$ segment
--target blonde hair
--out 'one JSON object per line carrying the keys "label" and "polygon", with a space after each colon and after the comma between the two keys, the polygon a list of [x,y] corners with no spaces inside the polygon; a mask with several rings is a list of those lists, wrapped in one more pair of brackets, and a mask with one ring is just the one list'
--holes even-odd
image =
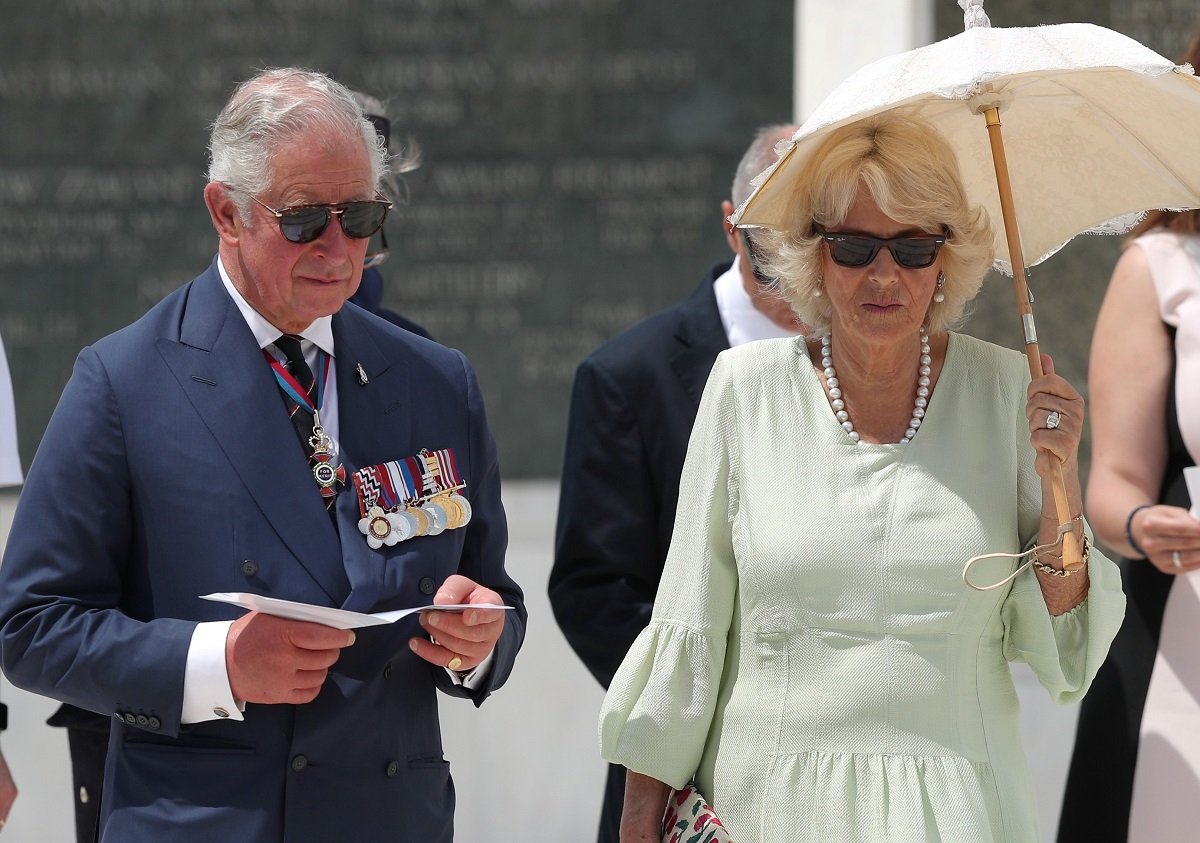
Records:
{"label": "blonde hair", "polygon": [[975,297],[993,260],[992,234],[986,211],[968,204],[954,152],[931,125],[911,115],[895,113],[868,118],[833,131],[819,146],[792,187],[787,216],[778,229],[756,229],[754,243],[763,245],[765,274],[779,278],[781,291],[801,320],[811,326],[815,336],[829,331],[831,319],[829,296],[818,296],[821,285],[821,237],[815,229],[836,230],[846,219],[861,186],[865,187],[882,212],[894,220],[931,232],[947,231],[948,238],[940,253],[941,267],[945,277],[943,302],[931,302],[924,325],[931,334],[953,328],[963,320],[966,306]]}

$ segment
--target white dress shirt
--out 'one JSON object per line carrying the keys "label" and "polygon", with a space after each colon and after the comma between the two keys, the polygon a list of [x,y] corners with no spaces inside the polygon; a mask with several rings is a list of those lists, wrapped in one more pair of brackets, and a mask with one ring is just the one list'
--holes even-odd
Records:
{"label": "white dress shirt", "polygon": [[19,458],[14,400],[10,374],[2,342],[0,342],[0,487],[19,485],[24,482]]}
{"label": "white dress shirt", "polygon": [[740,268],[741,255],[736,255],[731,267],[714,281],[714,291],[721,320],[731,347],[736,347],[751,341],[798,336],[799,332],[782,328],[755,307],[754,303],[743,284]]}

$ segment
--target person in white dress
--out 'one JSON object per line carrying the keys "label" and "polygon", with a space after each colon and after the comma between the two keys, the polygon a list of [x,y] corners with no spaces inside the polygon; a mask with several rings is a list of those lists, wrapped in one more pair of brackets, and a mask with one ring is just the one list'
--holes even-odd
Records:
{"label": "person in white dress", "polygon": [[[24,481],[19,457],[14,396],[9,369],[2,341],[0,341],[0,488],[20,485]],[[18,793],[14,779],[2,752],[0,752],[0,829],[2,829]],[[7,706],[0,702],[0,720],[7,726]]]}
{"label": "person in white dress", "polygon": [[[1104,545],[1122,556],[1122,572],[1130,604],[1128,616],[1081,710],[1060,819],[1059,843],[1172,843],[1200,839],[1200,649],[1196,645],[1200,614],[1200,491],[1186,478],[1200,453],[1200,210],[1151,212],[1133,233],[1114,268],[1095,326],[1089,368],[1094,453],[1086,496],[1088,515]],[[1200,32],[1198,28],[1180,61],[1200,66]]]}
{"label": "person in white dress", "polygon": [[[788,224],[755,238],[801,320],[814,327],[812,338],[768,340],[723,352],[708,382],[684,467],[675,532],[651,620],[616,673],[599,716],[602,755],[629,768],[621,841],[657,840],[669,793],[693,780],[735,841],[1028,843],[1039,838],[1035,797],[1018,734],[1017,699],[1007,662],[1026,661],[1056,701],[1073,703],[1085,693],[1123,617],[1124,599],[1116,566],[1086,543],[1077,465],[1085,402],[1043,355],[1044,375],[1031,383],[1023,355],[951,331],[992,263],[991,234],[984,212],[967,204],[953,152],[928,124],[903,116],[880,116],[832,132],[795,187]],[[1047,477],[1061,468],[1072,519],[1060,525]],[[1085,565],[1065,571],[1060,538],[1070,531],[1084,549]],[[1000,551],[1011,557],[981,559],[965,573],[967,559]],[[997,588],[968,589],[963,579]]]}

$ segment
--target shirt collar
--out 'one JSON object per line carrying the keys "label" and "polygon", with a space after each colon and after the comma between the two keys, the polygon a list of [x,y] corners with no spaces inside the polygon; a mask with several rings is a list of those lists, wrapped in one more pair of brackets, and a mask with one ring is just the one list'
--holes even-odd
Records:
{"label": "shirt collar", "polygon": [[[222,282],[253,334],[260,348],[265,348],[271,345],[284,333],[272,324],[249,304],[233,284],[219,256],[217,266]],[[325,316],[317,319],[299,333],[300,337],[308,340],[331,356],[335,356],[332,328],[332,316]]]}
{"label": "shirt collar", "polygon": [[755,307],[754,302],[744,287],[741,274],[741,257],[738,253],[729,269],[714,281],[714,291],[721,320],[731,347],[763,339],[798,336],[797,332],[780,327]]}

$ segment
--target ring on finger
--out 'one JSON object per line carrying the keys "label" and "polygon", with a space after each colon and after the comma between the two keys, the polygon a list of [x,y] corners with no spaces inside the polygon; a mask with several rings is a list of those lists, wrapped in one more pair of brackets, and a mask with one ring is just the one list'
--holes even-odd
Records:
{"label": "ring on finger", "polygon": [[1172,563],[1176,569],[1180,569],[1183,567],[1182,562],[1180,551],[1176,550],[1177,551],[1172,551],[1171,556]]}
{"label": "ring on finger", "polygon": [[1051,411],[1047,416],[1045,420],[1044,426],[1046,429],[1055,430],[1060,424],[1063,416],[1057,411]]}
{"label": "ring on finger", "polygon": [[462,667],[463,661],[461,657],[457,655],[452,655],[452,657],[448,662],[446,666],[448,669],[457,671]]}

